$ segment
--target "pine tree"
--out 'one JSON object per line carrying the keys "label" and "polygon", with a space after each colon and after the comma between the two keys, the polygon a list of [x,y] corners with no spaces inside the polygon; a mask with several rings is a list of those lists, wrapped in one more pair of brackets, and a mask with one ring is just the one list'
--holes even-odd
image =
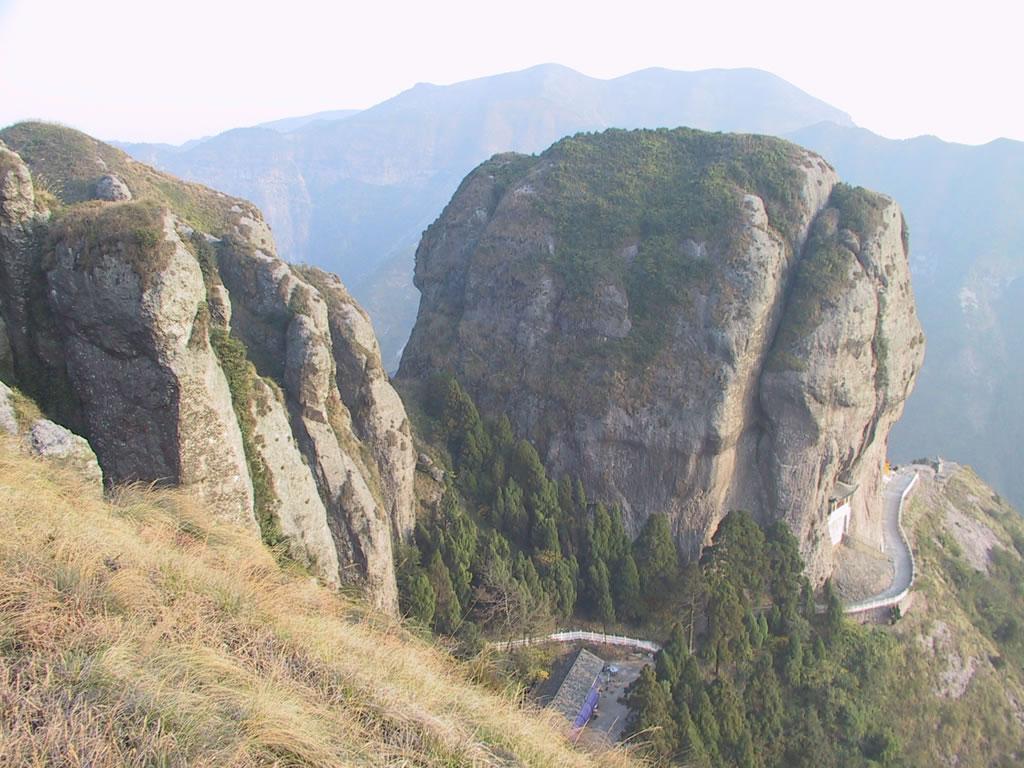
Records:
{"label": "pine tree", "polygon": [[676,727],[670,713],[670,698],[666,689],[656,678],[651,666],[645,666],[637,679],[626,692],[626,699],[630,714],[627,720],[624,733],[625,737],[635,737],[649,749],[653,755],[664,759],[672,755],[676,747]]}
{"label": "pine tree", "polygon": [[590,601],[594,615],[606,626],[615,622],[614,605],[610,590],[608,570],[603,561],[599,560],[588,568],[588,585]]}
{"label": "pine tree", "polygon": [[453,586],[449,572],[441,557],[440,552],[435,552],[428,566],[427,575],[431,586],[436,596],[434,619],[434,630],[440,634],[451,635],[457,630],[461,617],[461,607]]}
{"label": "pine tree", "polygon": [[399,557],[400,566],[397,570],[400,606],[403,615],[427,627],[431,627],[436,607],[436,596],[426,573],[419,564],[419,554],[414,546],[402,547]]}
{"label": "pine tree", "polygon": [[707,649],[715,665],[715,675],[719,675],[721,665],[744,660],[749,654],[749,640],[744,624],[744,608],[732,584],[728,579],[717,576],[711,582],[707,611],[708,631]]}
{"label": "pine tree", "polygon": [[542,492],[547,481],[547,476],[538,454],[532,444],[526,440],[520,440],[516,445],[512,453],[511,462],[511,468],[514,476],[519,484],[523,488],[525,495],[529,497]]}
{"label": "pine tree", "polygon": [[676,711],[677,751],[684,764],[693,768],[710,768],[711,762],[699,730],[691,715],[688,705],[683,702]]}
{"label": "pine tree", "polygon": [[702,689],[696,699],[696,707],[694,711],[694,720],[698,728],[706,750],[712,762],[717,764],[720,756],[719,748],[720,732],[715,711],[707,691]]}
{"label": "pine tree", "polygon": [[637,565],[642,595],[648,601],[653,603],[670,588],[672,584],[678,580],[679,572],[678,553],[671,534],[668,518],[664,514],[656,513],[648,518],[634,546],[634,557]]}
{"label": "pine tree", "polygon": [[639,574],[635,561],[631,552],[627,549],[622,558],[616,563],[611,575],[611,586],[616,614],[622,621],[636,622],[642,618],[642,612]]}
{"label": "pine tree", "polygon": [[777,761],[783,735],[784,713],[781,685],[773,667],[771,656],[763,652],[756,661],[746,688],[745,697],[747,708],[747,719],[753,731],[752,735],[765,764],[772,764]]}
{"label": "pine tree", "polygon": [[743,591],[749,599],[756,600],[764,587],[763,575],[767,568],[764,533],[747,511],[737,510],[728,513],[721,521],[713,537],[711,545],[702,553],[701,562],[709,576],[713,574],[730,580],[737,589]]}
{"label": "pine tree", "polygon": [[509,478],[505,487],[499,490],[496,505],[496,512],[501,530],[513,542],[521,547],[525,546],[528,538],[529,520],[524,503],[522,490],[514,478]]}
{"label": "pine tree", "polygon": [[824,589],[824,596],[826,607],[826,633],[831,643],[839,634],[842,628],[844,618],[842,605],[838,595],[833,586],[831,578],[825,580]]}

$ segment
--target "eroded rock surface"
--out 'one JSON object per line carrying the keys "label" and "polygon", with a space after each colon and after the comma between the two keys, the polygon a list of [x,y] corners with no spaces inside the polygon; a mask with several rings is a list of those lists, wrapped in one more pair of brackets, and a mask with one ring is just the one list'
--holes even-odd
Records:
{"label": "eroded rock surface", "polygon": [[[320,272],[312,282],[277,258],[269,228],[249,203],[166,177],[83,135],[54,126],[22,125],[3,133],[16,150],[20,141],[31,150],[31,164],[0,144],[0,330],[9,344],[0,348],[0,365],[61,422],[88,436],[109,483],[144,481],[184,485],[198,494],[213,513],[235,520],[305,563],[326,583],[364,586],[371,602],[384,611],[397,612],[393,541],[409,537],[414,515],[412,444],[405,410],[382,370],[377,343],[366,317],[337,280]],[[63,174],[64,198],[49,201],[62,209],[53,219],[32,184],[36,173],[49,179]],[[47,141],[80,148],[81,166],[50,162]],[[75,176],[78,167],[94,169],[98,179]]]}
{"label": "eroded rock surface", "polygon": [[668,513],[683,551],[694,557],[729,509],[748,508],[766,522],[784,517],[798,535],[812,575],[821,580],[832,567],[825,522],[830,499],[841,482],[859,486],[854,501],[857,532],[868,540],[881,536],[881,495],[877,492],[889,428],[901,411],[923,357],[923,343],[910,289],[903,221],[893,200],[840,185],[834,171],[818,156],[780,140],[679,131],[612,132],[563,140],[538,157],[498,156],[470,174],[438,220],[426,232],[417,253],[416,284],[423,294],[416,326],[398,374],[413,385],[439,371],[452,371],[490,417],[508,413],[518,431],[532,438],[551,472],[580,476],[592,498],[621,505],[628,528],[635,534],[654,511]]}

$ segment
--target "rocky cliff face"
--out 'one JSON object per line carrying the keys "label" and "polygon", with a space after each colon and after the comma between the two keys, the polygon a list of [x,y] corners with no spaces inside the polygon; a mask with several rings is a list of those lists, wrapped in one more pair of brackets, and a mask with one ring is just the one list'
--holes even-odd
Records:
{"label": "rocky cliff face", "polygon": [[215,512],[286,548],[327,583],[363,585],[378,608],[397,611],[392,542],[408,538],[412,530],[415,457],[404,408],[384,375],[371,326],[337,279],[315,272],[306,277],[276,257],[270,231],[250,204],[158,173],[79,133],[50,126],[23,124],[3,131],[0,153],[0,372],[34,397],[49,415],[89,438],[108,483],[153,482],[187,485]]}
{"label": "rocky cliff face", "polygon": [[901,411],[923,357],[923,342],[910,291],[905,233],[898,206],[886,197],[842,185],[822,158],[777,139],[680,131],[609,132],[563,140],[538,157],[498,156],[473,171],[424,238],[417,253],[416,282],[422,293],[419,315],[399,373],[411,388],[437,371],[452,371],[491,417],[505,412],[539,447],[550,470],[580,475],[592,497],[620,505],[633,533],[652,512],[668,512],[683,550],[694,556],[729,508],[747,508],[766,521],[784,517],[799,536],[813,575],[820,578],[832,568],[825,523],[829,502],[840,483],[858,485],[854,499],[857,534],[869,540],[881,537],[879,483],[889,428]]}

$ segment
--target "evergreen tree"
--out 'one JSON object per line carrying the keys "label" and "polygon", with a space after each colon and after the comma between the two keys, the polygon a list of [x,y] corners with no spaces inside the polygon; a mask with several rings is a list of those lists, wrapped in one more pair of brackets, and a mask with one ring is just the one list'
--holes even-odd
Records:
{"label": "evergreen tree", "polygon": [[763,589],[763,575],[767,568],[764,533],[748,512],[737,510],[728,513],[721,521],[715,533],[711,544],[702,554],[701,561],[706,573],[718,575],[731,581],[736,588],[745,592],[750,599],[756,600]]}
{"label": "evergreen tree", "polygon": [[765,553],[768,563],[766,575],[768,590],[775,604],[784,612],[791,613],[796,612],[800,591],[805,580],[803,573],[803,563],[796,538],[787,524],[780,520],[772,524],[767,530],[765,536]]}
{"label": "evergreen tree", "polygon": [[788,637],[782,657],[782,672],[787,682],[792,686],[799,686],[803,675],[804,658],[802,642],[799,633],[793,633]]}
{"label": "evergreen tree", "polygon": [[831,578],[825,580],[824,589],[824,596],[826,607],[826,632],[830,641],[833,641],[838,635],[842,628],[844,614],[842,606],[838,595],[833,586]]}
{"label": "evergreen tree", "polygon": [[676,710],[677,751],[684,764],[693,768],[710,768],[711,761],[706,749],[698,727],[692,718],[687,704],[683,703]]}
{"label": "evergreen tree", "polygon": [[603,561],[599,560],[588,568],[588,585],[592,609],[596,618],[606,626],[615,622],[614,605],[610,590],[608,570]]}
{"label": "evergreen tree", "polygon": [[745,611],[733,585],[727,578],[715,577],[711,583],[707,611],[708,631],[707,650],[715,665],[715,675],[719,675],[721,665],[744,660],[749,654],[749,640],[743,620]]}
{"label": "evergreen tree", "polygon": [[560,558],[554,564],[551,576],[551,587],[549,591],[553,596],[556,610],[560,616],[567,618],[572,615],[576,602],[576,584],[575,559],[568,560]]}
{"label": "evergreen tree", "polygon": [[622,621],[636,622],[642,618],[642,612],[639,574],[635,561],[631,552],[627,549],[624,555],[616,564],[611,574],[611,587],[616,614]]}
{"label": "evergreen tree", "polygon": [[696,707],[694,711],[694,720],[698,728],[706,750],[713,764],[718,764],[720,755],[719,747],[720,733],[715,711],[707,691],[702,689],[696,698]]}
{"label": "evergreen tree", "polygon": [[520,440],[516,445],[512,453],[511,464],[513,475],[528,497],[541,493],[547,481],[547,476],[538,454],[532,444],[526,440]]}
{"label": "evergreen tree", "polygon": [[528,536],[529,520],[524,503],[522,490],[514,478],[509,478],[505,487],[499,490],[496,503],[496,513],[501,530],[511,541],[522,547],[526,545]]}
{"label": "evergreen tree", "polygon": [[439,551],[435,551],[427,570],[427,576],[435,595],[434,630],[440,634],[451,635],[457,630],[461,617],[461,607],[453,586],[448,569],[444,563]]}
{"label": "evergreen tree", "polygon": [[679,676],[679,670],[673,657],[663,649],[655,653],[655,673],[658,680],[662,682],[667,682],[671,687],[675,684]]}
{"label": "evergreen tree", "polygon": [[746,687],[745,696],[747,708],[747,720],[751,724],[752,734],[765,764],[773,764],[777,761],[782,740],[784,721],[784,709],[781,685],[773,667],[771,657],[763,652],[755,662],[753,671]]}
{"label": "evergreen tree", "polygon": [[547,516],[537,515],[535,520],[531,536],[532,547],[534,552],[545,552],[557,557],[561,556],[558,533],[554,519]]}
{"label": "evergreen tree", "polygon": [[676,746],[676,725],[670,713],[670,698],[664,685],[658,682],[650,666],[645,666],[637,680],[631,684],[626,693],[626,699],[630,714],[626,722],[624,736],[635,736],[648,748],[653,755],[665,760],[672,755]]}
{"label": "evergreen tree", "polygon": [[728,676],[722,676],[714,681],[709,687],[709,696],[714,708],[719,730],[719,747],[722,757],[735,764],[739,764],[744,738],[749,736],[743,703],[733,684]]}
{"label": "evergreen tree", "polygon": [[497,455],[504,456],[508,454],[513,448],[516,442],[510,421],[507,415],[503,415],[493,422],[491,432],[493,449]]}
{"label": "evergreen tree", "polygon": [[400,564],[397,570],[400,606],[403,615],[427,627],[431,627],[436,607],[436,596],[426,573],[419,565],[419,554],[415,547],[409,546],[400,551]]}
{"label": "evergreen tree", "polygon": [[660,595],[665,594],[678,579],[679,572],[678,553],[672,537],[667,516],[657,512],[648,518],[634,546],[634,556],[638,570],[641,591],[644,599],[654,603]]}

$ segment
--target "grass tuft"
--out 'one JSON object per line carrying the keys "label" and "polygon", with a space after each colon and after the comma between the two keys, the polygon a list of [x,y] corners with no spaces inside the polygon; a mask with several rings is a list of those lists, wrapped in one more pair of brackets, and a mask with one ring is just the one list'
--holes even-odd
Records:
{"label": "grass tuft", "polygon": [[582,753],[570,747],[556,721],[470,683],[469,671],[396,623],[278,566],[271,553],[247,532],[214,521],[194,499],[181,492],[135,486],[119,489],[108,502],[90,497],[77,477],[20,454],[9,439],[0,444],[0,635],[0,765],[187,766],[400,766],[625,766],[633,764],[624,752]]}

